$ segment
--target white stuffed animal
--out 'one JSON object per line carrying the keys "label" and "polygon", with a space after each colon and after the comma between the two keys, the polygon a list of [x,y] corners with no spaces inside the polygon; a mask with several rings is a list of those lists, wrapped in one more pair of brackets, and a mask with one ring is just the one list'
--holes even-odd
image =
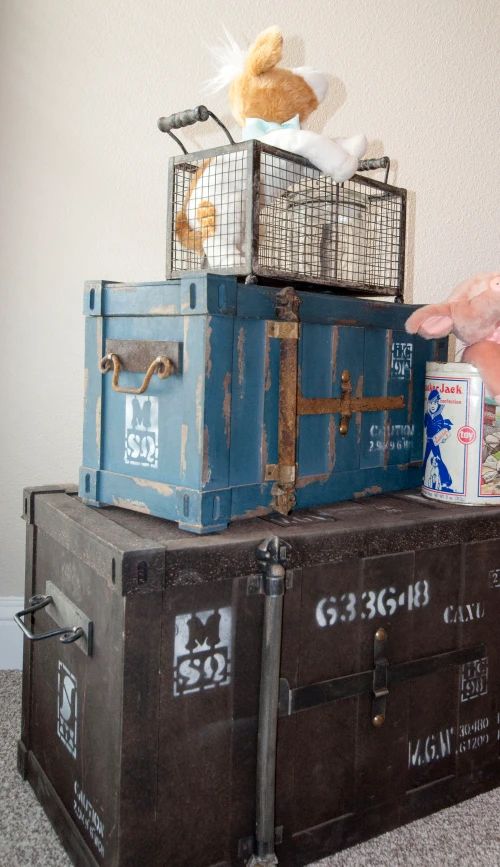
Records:
{"label": "white stuffed animal", "polygon": [[[327,93],[327,80],[325,75],[309,67],[300,67],[292,70],[276,67],[282,56],[282,35],[278,27],[270,27],[259,35],[246,54],[230,39],[222,57],[219,76],[215,80],[215,90],[230,83],[229,99],[233,115],[243,128],[242,140],[257,139],[268,145],[305,157],[322,172],[338,183],[346,181],[355,173],[368,144],[364,135],[334,139],[301,129],[301,125],[318,106]],[[240,152],[233,152],[221,157],[205,161],[195,175],[183,207],[176,216],[176,236],[182,247],[207,258],[209,267],[220,268],[240,267],[245,263],[244,236],[245,202],[244,177]],[[286,160],[274,159],[272,173],[261,186],[260,208],[265,207],[289,186]]]}

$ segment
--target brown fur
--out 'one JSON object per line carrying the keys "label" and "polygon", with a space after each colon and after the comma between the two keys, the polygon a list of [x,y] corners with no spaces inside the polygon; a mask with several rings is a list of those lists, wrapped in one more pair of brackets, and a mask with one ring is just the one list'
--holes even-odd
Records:
{"label": "brown fur", "polygon": [[184,210],[177,213],[175,220],[175,234],[183,250],[193,250],[199,256],[203,256],[203,248],[201,230],[191,228],[186,214]]}
{"label": "brown fur", "polygon": [[203,242],[208,238],[214,235],[216,228],[216,209],[213,203],[208,200],[203,200],[199,205],[196,212],[197,219],[201,224],[201,233]]}
{"label": "brown fur", "polygon": [[253,77],[244,73],[234,80],[230,86],[229,97],[234,116],[240,125],[244,126],[246,117],[257,117],[267,121],[283,123],[298,113],[302,124],[318,106],[318,100],[313,90],[302,77],[282,68],[275,68],[257,77]]}
{"label": "brown fur", "polygon": [[245,72],[241,73],[231,84],[229,92],[229,99],[233,113],[240,126],[244,126],[246,118],[257,117],[267,121],[272,121],[282,124],[298,113],[302,124],[318,106],[318,100],[313,90],[301,76],[294,74],[291,70],[276,67],[282,56],[283,37],[278,27],[271,27],[259,35],[247,54],[245,61]]}
{"label": "brown fur", "polygon": [[277,65],[280,61],[282,57],[282,53],[283,37],[278,27],[272,26],[261,33],[249,49],[245,59],[245,68],[247,73],[252,76],[258,76],[268,71]]}
{"label": "brown fur", "polygon": [[[204,252],[203,247],[203,235],[200,229],[194,229],[190,226],[187,215],[187,204],[191,195],[204,171],[211,161],[211,159],[205,159],[197,171],[190,184],[189,190],[185,198],[182,210],[177,213],[175,223],[175,234],[182,248],[186,250],[193,250],[198,256],[203,256]],[[214,208],[213,221],[213,225],[215,230],[215,210]],[[199,207],[208,204],[204,201]],[[205,235],[205,238],[210,236],[213,232]]]}
{"label": "brown fur", "polygon": [[[232,82],[229,92],[229,99],[234,116],[240,125],[244,127],[246,118],[255,117],[281,124],[298,114],[302,124],[318,106],[318,100],[313,90],[302,77],[287,69],[275,67],[282,57],[283,38],[279,28],[274,26],[261,33],[250,48],[245,59],[245,71]],[[212,202],[205,200],[197,207],[197,217],[202,229],[191,229],[187,216],[187,204],[199,179],[210,162],[209,158],[204,161],[193,178],[181,212],[176,215],[175,234],[183,249],[193,250],[200,256],[204,255],[203,242],[216,232],[216,210]]]}

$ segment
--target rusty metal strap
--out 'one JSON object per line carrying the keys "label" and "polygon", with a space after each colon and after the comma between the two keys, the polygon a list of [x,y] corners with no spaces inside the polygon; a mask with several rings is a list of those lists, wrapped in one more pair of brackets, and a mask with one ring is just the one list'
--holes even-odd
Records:
{"label": "rusty metal strap", "polygon": [[[288,680],[280,678],[280,691],[279,716],[286,716],[339,700],[373,692],[374,669],[290,690]],[[387,689],[410,680],[432,674],[449,666],[460,665],[481,659],[486,656],[486,646],[482,644],[469,648],[461,649],[394,665],[388,665],[386,669],[387,677]]]}
{"label": "rusty metal strap", "polygon": [[[308,415],[331,414],[344,412],[346,408],[345,400],[341,397],[337,398],[305,398],[299,393],[297,401],[297,415]],[[404,396],[378,397],[371,398],[367,397],[353,398],[349,398],[349,410],[351,413],[384,410],[399,409],[405,407],[405,400]]]}
{"label": "rusty metal strap", "polygon": [[304,398],[299,390],[297,396],[297,416],[308,415],[340,413],[339,431],[342,436],[346,436],[349,429],[350,420],[353,414],[359,412],[382,411],[405,408],[405,399],[404,395],[396,396],[364,397],[352,397],[353,389],[349,370],[343,370],[341,378],[341,395],[337,398]]}
{"label": "rusty metal strap", "polygon": [[281,321],[267,320],[266,333],[268,337],[280,339],[291,339],[298,340],[300,335],[300,326],[299,322],[289,321]]}
{"label": "rusty metal strap", "polygon": [[298,340],[300,331],[298,311],[301,300],[292,287],[285,287],[276,295],[276,311],[277,321],[270,321],[267,325],[267,337],[280,339],[279,401],[278,410],[279,425],[278,430],[278,461],[276,467],[276,483],[273,487],[271,506],[277,512],[284,515],[288,514],[295,504],[295,468],[296,462],[298,351]]}

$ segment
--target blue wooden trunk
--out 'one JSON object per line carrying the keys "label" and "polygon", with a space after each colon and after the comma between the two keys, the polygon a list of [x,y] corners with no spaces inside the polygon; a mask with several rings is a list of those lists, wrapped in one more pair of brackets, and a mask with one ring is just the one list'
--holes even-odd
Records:
{"label": "blue wooden trunk", "polygon": [[[301,291],[296,345],[297,388],[303,411],[294,424],[295,466],[283,475],[279,455],[280,394],[286,387],[283,371],[283,334],[291,335],[294,323],[278,323],[276,288],[240,285],[234,277],[193,274],[177,280],[147,284],[92,282],[85,284],[86,356],[83,464],[80,475],[80,495],[88,505],[112,504],[177,521],[181,528],[200,534],[223,530],[233,517],[265,515],[275,508],[281,481],[298,509],[420,485],[425,364],[428,359],[446,360],[447,342],[434,343],[406,333],[403,326],[413,306]],[[146,391],[141,396],[114,391],[112,372],[102,373],[98,363],[111,351],[142,355],[142,363],[123,363],[118,386],[138,389],[148,367],[167,340],[178,354],[172,374],[163,380],[154,374]],[[311,400],[339,398],[342,393],[342,375],[349,371],[353,397],[399,397],[403,408],[353,411],[346,435],[339,432],[340,412],[307,409]]]}

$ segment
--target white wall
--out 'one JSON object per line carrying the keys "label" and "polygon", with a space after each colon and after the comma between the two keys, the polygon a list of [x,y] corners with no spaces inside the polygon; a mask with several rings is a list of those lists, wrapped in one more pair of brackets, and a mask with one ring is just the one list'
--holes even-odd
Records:
{"label": "white wall", "polygon": [[[0,353],[1,396],[0,457],[2,471],[0,537],[0,596],[20,596],[23,591],[23,527],[20,519],[22,486],[77,480],[81,448],[83,344],[82,290],[84,279],[155,280],[163,279],[167,157],[177,152],[174,144],[156,129],[157,117],[207,101],[199,86],[213,71],[205,44],[216,41],[223,21],[238,39],[248,40],[274,22],[284,29],[286,65],[315,65],[332,74],[332,95],[308,125],[335,136],[364,130],[370,141],[369,157],[388,153],[393,159],[392,180],[411,191],[408,262],[408,298],[426,302],[443,296],[460,280],[478,270],[499,267],[500,199],[497,180],[500,142],[500,5],[497,0],[336,0],[332,2],[281,0],[243,4],[231,0],[178,2],[157,0],[0,0],[0,141],[2,243]],[[224,142],[219,132],[210,132],[207,125],[189,129],[185,136],[192,150]],[[209,106],[235,129],[223,94],[209,100]]]}

